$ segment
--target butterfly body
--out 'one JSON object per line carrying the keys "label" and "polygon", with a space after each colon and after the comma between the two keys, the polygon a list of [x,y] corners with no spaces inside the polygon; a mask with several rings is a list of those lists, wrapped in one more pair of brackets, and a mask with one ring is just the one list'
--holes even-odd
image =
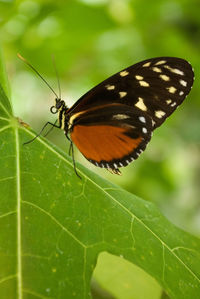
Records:
{"label": "butterfly body", "polygon": [[107,79],[92,89],[80,98],[71,108],[67,108],[63,100],[57,99],[54,107],[59,113],[59,126],[64,130],[65,134],[78,148],[85,158],[95,165],[110,170],[114,173],[120,174],[119,168],[127,165],[138,157],[143,152],[151,138],[153,130],[160,126],[165,120],[183,101],[189,92],[192,86],[194,78],[192,67],[186,60],[172,57],[159,57],[140,62],[123,70]]}

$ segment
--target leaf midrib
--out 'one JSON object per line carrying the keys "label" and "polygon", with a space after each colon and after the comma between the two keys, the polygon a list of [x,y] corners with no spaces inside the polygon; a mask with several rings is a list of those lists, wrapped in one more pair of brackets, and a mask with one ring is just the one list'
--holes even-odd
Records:
{"label": "leaf midrib", "polygon": [[17,218],[16,216],[17,222],[17,283],[18,295],[18,299],[22,299],[22,262],[21,243],[21,188],[20,181],[21,177],[20,172],[20,158],[19,141],[18,128],[15,128],[16,149],[16,181],[17,201]]}
{"label": "leaf midrib", "polygon": [[0,105],[7,115],[11,118],[12,116],[7,110],[3,104],[2,103],[1,101],[0,104]]}

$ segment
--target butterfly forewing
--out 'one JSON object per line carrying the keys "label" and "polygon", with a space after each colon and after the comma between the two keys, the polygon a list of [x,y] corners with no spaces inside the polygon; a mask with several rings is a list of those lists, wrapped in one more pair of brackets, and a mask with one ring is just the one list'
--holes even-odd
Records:
{"label": "butterfly forewing", "polygon": [[[189,92],[192,86],[194,78],[192,67],[186,60],[172,57],[159,57],[140,62],[123,70],[107,79],[92,89],[78,100],[67,112],[69,120],[71,135],[72,139],[85,157],[98,166],[109,168],[114,168],[127,165],[130,159],[136,159],[141,151],[143,151],[150,138],[152,131],[163,123],[166,118],[181,104]],[[145,130],[144,123],[140,120],[145,120],[148,130],[147,134],[141,134],[142,130]],[[126,130],[122,133],[121,129],[128,124],[132,125],[132,129]],[[121,134],[129,136],[130,140],[120,141]],[[116,115],[122,115],[129,116],[129,118],[123,117],[117,119]],[[142,138],[142,142],[136,141],[138,135]],[[117,156],[115,147],[121,148]],[[118,141],[114,138],[118,135]],[[133,146],[131,151],[131,139]],[[102,156],[100,152],[104,153]]]}
{"label": "butterfly forewing", "polygon": [[165,119],[180,105],[187,95],[192,87],[194,75],[191,65],[186,60],[172,57],[160,57],[143,61],[127,68],[112,76],[101,83],[92,89],[82,97],[75,104],[70,110],[74,113],[83,110],[88,109],[93,106],[96,106],[108,103],[122,103],[131,106],[134,110],[134,106],[140,109],[142,113],[144,112],[148,113],[155,123],[154,126],[156,127],[160,126]]}

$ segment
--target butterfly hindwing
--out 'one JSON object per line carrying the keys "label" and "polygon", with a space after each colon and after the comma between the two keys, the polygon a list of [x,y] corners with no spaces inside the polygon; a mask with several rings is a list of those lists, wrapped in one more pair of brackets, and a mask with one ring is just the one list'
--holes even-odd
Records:
{"label": "butterfly hindwing", "polygon": [[129,106],[124,105],[120,104],[109,104],[91,108],[82,113],[74,115],[73,124],[71,128],[71,138],[84,156],[91,162],[97,166],[113,169],[118,169],[118,167],[126,166],[132,161],[136,159],[145,148],[151,137],[152,131],[152,120],[146,113],[142,113],[139,109],[132,110]]}
{"label": "butterfly hindwing", "polygon": [[138,108],[149,115],[152,119],[154,123],[154,129],[162,124],[167,117],[180,105],[187,95],[192,87],[194,75],[191,65],[185,59],[170,57],[158,57],[140,62],[125,69],[107,79],[92,89],[78,100],[72,107],[69,112],[76,113],[82,110],[89,109],[94,106],[98,106],[111,103],[119,103],[128,105],[133,109]]}

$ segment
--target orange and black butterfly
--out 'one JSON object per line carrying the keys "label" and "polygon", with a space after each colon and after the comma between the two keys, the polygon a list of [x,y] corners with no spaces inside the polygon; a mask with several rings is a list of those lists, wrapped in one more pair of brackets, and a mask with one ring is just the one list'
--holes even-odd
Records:
{"label": "orange and black butterfly", "polygon": [[144,151],[148,142],[150,141],[153,131],[165,121],[183,101],[190,91],[194,80],[194,74],[191,66],[186,60],[172,57],[159,57],[146,60],[133,65],[121,71],[110,77],[92,89],[84,95],[70,108],[66,106],[65,102],[58,97],[55,100],[55,105],[51,107],[51,113],[58,113],[58,125],[50,124],[64,130],[66,137],[73,143],[74,143],[86,159],[98,167],[105,168],[116,174],[120,174],[119,168],[126,166],[138,158],[140,154]]}

